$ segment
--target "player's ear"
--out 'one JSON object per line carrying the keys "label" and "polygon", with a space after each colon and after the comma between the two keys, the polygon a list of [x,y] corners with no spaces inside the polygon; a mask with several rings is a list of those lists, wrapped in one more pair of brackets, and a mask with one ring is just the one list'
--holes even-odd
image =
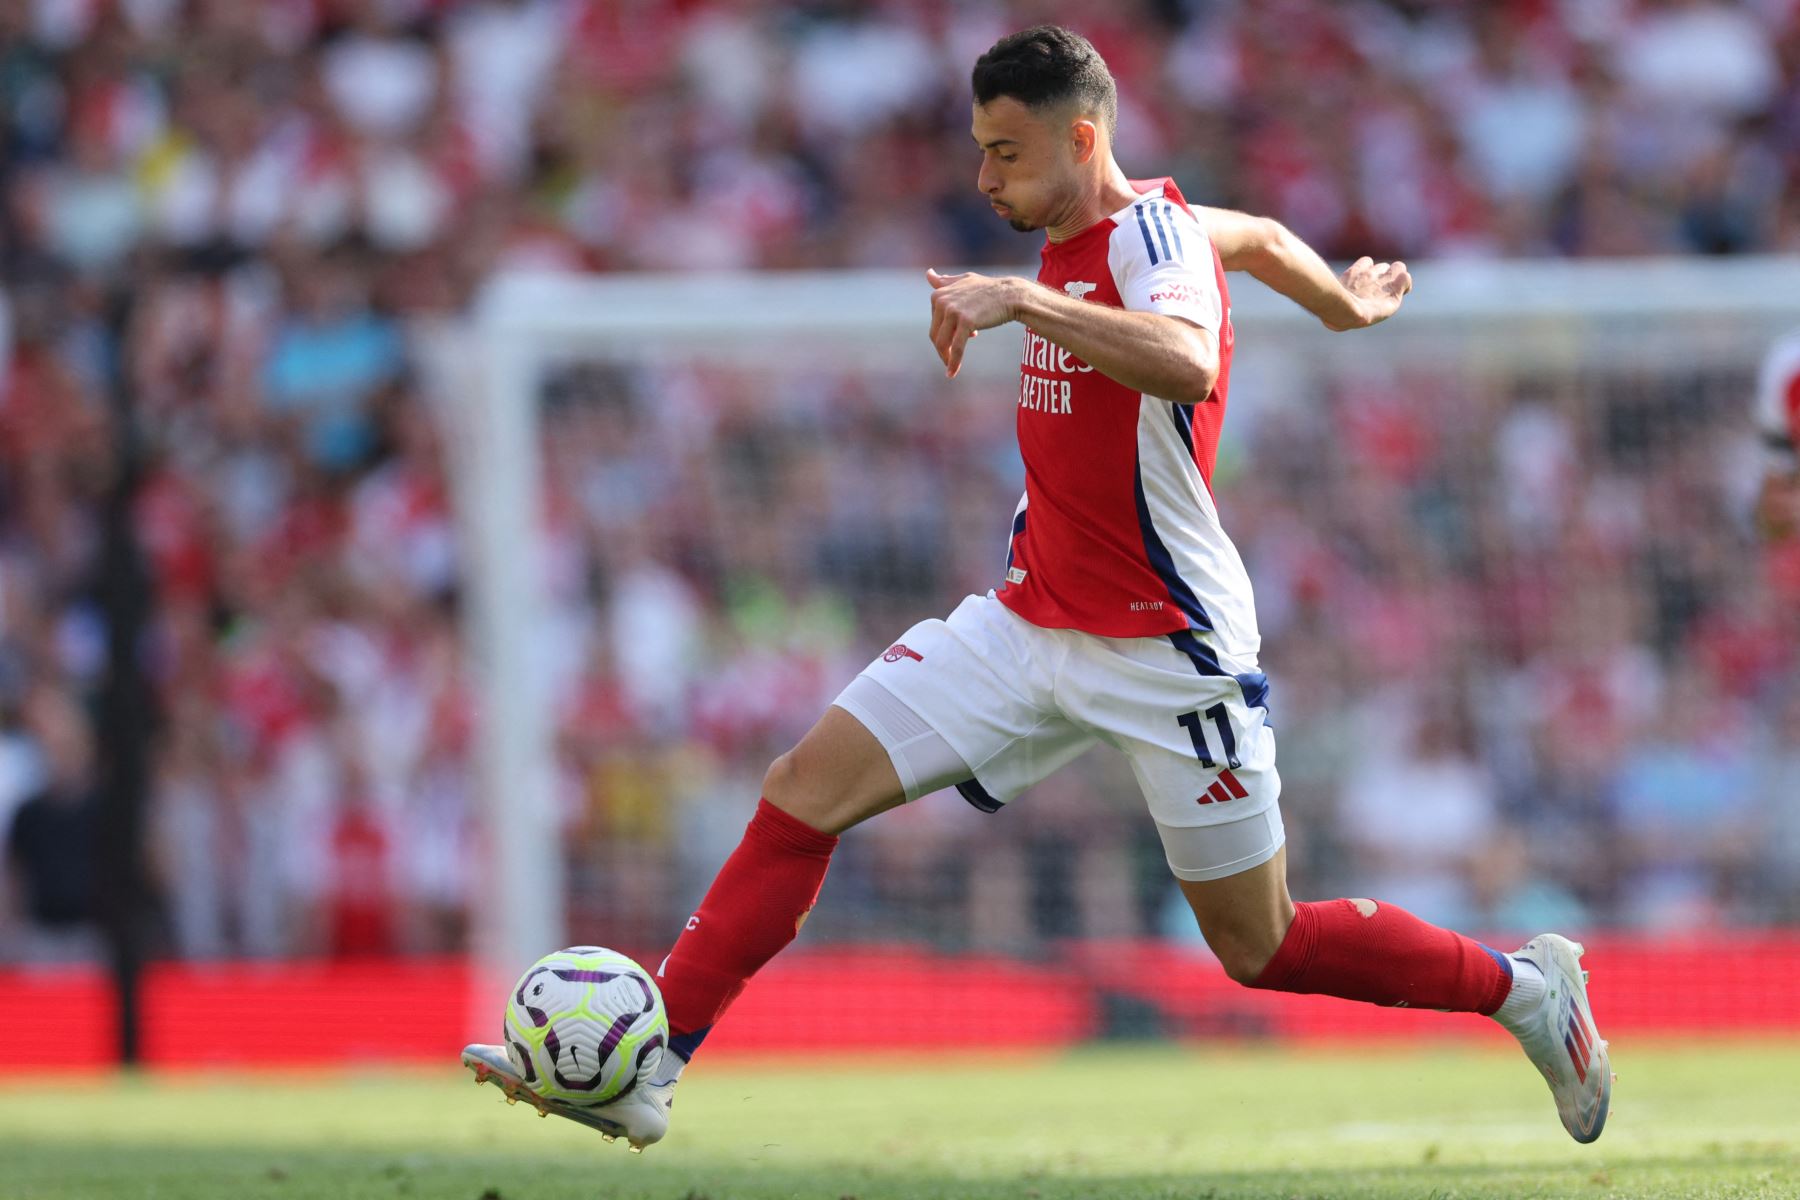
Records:
{"label": "player's ear", "polygon": [[1085,118],[1078,118],[1072,122],[1070,133],[1072,147],[1075,163],[1085,164],[1091,160],[1098,147],[1099,142],[1097,127],[1093,121]]}

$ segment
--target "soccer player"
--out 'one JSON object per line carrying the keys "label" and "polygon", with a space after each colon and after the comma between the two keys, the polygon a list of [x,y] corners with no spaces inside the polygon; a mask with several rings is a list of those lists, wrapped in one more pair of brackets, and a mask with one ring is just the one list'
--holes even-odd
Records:
{"label": "soccer player", "polygon": [[1755,401],[1755,423],[1769,454],[1756,508],[1758,526],[1769,539],[1778,540],[1800,535],[1800,331],[1776,341],[1765,358],[1758,379]]}
{"label": "soccer player", "polygon": [[[1373,899],[1294,902],[1287,891],[1276,751],[1249,579],[1215,509],[1209,482],[1227,398],[1233,339],[1224,269],[1246,268],[1338,330],[1369,326],[1395,313],[1412,283],[1403,264],[1359,261],[1340,278],[1277,223],[1187,205],[1171,180],[1129,181],[1112,157],[1116,87],[1101,57],[1078,34],[1046,25],[1002,38],[973,67],[973,134],[981,155],[977,186],[1016,231],[1047,231],[1037,280],[930,272],[930,338],[950,377],[958,373],[969,338],[1011,322],[1024,326],[1016,425],[1027,476],[999,588],[912,628],[853,680],[800,743],[770,766],[750,825],[659,970],[672,1040],[649,1084],[592,1111],[554,1110],[647,1145],[664,1135],[673,1086],[683,1067],[755,972],[794,939],[817,897],[839,833],[886,810],[949,785],[989,812],[1101,742],[1128,757],[1178,883],[1226,973],[1245,986],[1491,1015],[1516,1036],[1550,1084],[1564,1125],[1579,1142],[1599,1137],[1608,1109],[1612,1073],[1589,1010],[1578,945],[1546,933],[1507,955]],[[464,1057],[481,1078],[510,1072],[502,1048],[472,1046]]]}

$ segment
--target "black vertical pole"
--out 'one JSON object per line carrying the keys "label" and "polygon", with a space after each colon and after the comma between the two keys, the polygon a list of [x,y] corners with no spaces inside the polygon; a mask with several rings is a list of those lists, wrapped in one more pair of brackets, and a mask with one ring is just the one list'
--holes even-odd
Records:
{"label": "black vertical pole", "polygon": [[150,607],[150,583],[137,537],[133,512],[143,463],[127,349],[134,295],[128,283],[109,298],[107,320],[113,354],[108,395],[113,468],[101,513],[101,554],[97,582],[107,633],[107,670],[99,701],[97,729],[99,749],[99,825],[96,843],[99,917],[107,945],[117,1000],[119,1062],[130,1067],[141,1059],[140,979],[153,921],[145,850],[145,810],[149,787],[151,695],[141,650]]}

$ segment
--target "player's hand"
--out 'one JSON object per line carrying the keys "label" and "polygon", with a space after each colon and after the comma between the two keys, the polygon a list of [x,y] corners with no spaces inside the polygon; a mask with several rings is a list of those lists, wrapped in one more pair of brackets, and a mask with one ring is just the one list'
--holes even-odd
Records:
{"label": "player's hand", "polygon": [[1377,262],[1365,255],[1350,266],[1340,279],[1344,287],[1356,300],[1357,320],[1353,323],[1330,326],[1336,330],[1367,327],[1380,323],[1398,310],[1405,295],[1413,289],[1412,277],[1403,262]]}
{"label": "player's hand", "polygon": [[926,277],[932,288],[930,338],[946,368],[947,377],[954,378],[959,372],[967,342],[981,330],[998,326],[1014,319],[1014,288],[1018,281],[1010,278],[993,278],[971,272],[946,276],[928,268]]}

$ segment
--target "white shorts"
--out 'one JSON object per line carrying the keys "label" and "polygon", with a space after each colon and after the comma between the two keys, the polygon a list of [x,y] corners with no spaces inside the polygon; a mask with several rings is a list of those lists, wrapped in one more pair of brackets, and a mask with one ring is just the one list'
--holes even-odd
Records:
{"label": "white shorts", "polygon": [[975,806],[991,812],[1100,742],[1125,753],[1161,835],[1171,868],[1180,879],[1223,878],[1269,861],[1283,843],[1274,734],[1267,721],[1265,677],[1211,673],[1168,637],[1112,638],[1030,624],[990,594],[967,597],[947,619],[922,621],[867,667],[835,701],[871,730],[887,749],[910,799],[953,785]]}

